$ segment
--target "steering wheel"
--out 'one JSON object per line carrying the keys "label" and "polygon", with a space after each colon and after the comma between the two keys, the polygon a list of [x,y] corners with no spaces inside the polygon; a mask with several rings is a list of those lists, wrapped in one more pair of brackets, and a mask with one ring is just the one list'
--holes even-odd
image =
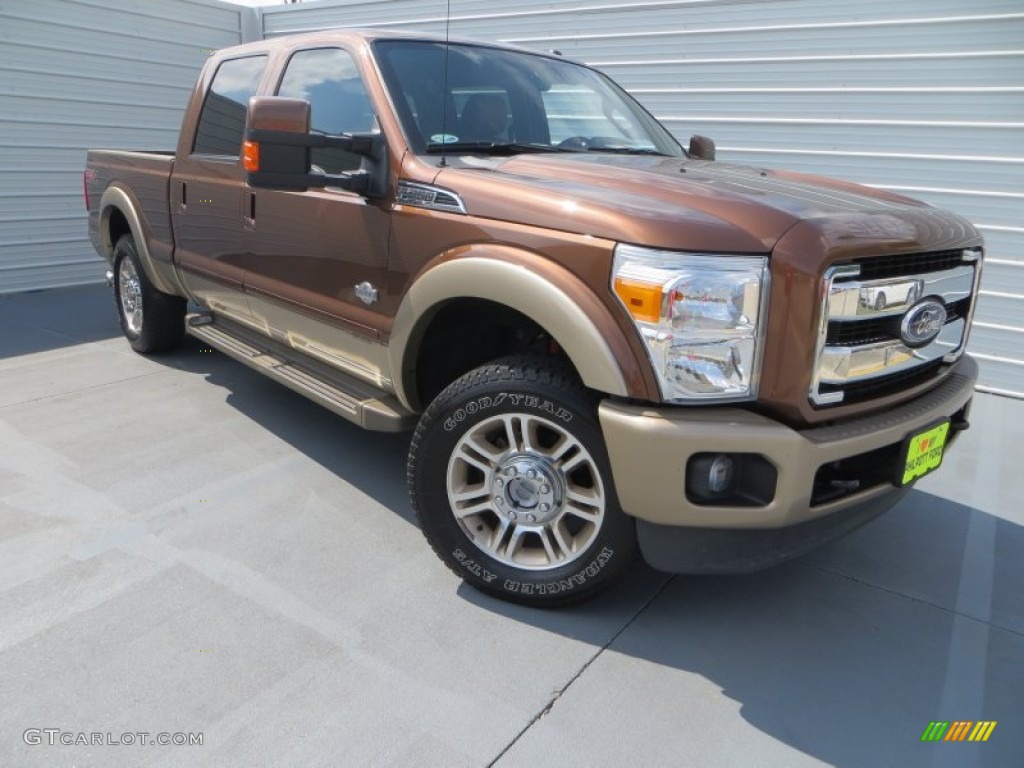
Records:
{"label": "steering wheel", "polygon": [[572,136],[560,142],[557,146],[561,149],[580,150],[584,150],[588,149],[590,140],[584,136]]}

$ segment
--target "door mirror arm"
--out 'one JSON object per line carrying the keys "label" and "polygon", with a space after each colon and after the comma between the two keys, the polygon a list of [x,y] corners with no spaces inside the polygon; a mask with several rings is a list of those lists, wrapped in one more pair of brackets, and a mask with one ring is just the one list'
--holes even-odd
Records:
{"label": "door mirror arm", "polygon": [[[251,187],[304,191],[311,188],[335,187],[374,198],[386,197],[388,184],[387,143],[381,132],[352,133],[335,136],[310,132],[310,104],[305,100],[274,97],[253,97],[250,101],[243,150],[243,162],[246,172],[246,181]],[[365,157],[361,170],[332,174],[311,170],[311,150],[317,148],[335,148]]]}

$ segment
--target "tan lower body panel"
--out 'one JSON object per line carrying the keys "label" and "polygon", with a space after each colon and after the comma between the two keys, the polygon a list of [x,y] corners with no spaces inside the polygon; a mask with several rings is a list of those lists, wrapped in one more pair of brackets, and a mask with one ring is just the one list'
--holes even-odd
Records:
{"label": "tan lower body panel", "polygon": [[204,307],[217,314],[239,322],[251,322],[251,314],[246,297],[240,287],[208,277],[195,271],[181,270],[183,285],[194,299]]}
{"label": "tan lower body panel", "polygon": [[[813,476],[822,465],[902,442],[908,435],[960,411],[972,397],[978,365],[966,356],[939,386],[913,400],[874,415],[824,427],[796,431],[769,418],[740,408],[644,407],[604,401],[599,410],[619,501],[628,515],[657,524],[714,528],[777,528],[820,518],[898,492],[893,484],[884,484],[811,508]],[[762,455],[779,471],[775,495],[769,504],[759,507],[732,507],[696,505],[687,500],[684,487],[687,462],[694,453],[753,453]]]}
{"label": "tan lower body panel", "polygon": [[325,320],[288,307],[282,302],[273,300],[256,293],[248,293],[248,299],[254,325],[267,335],[290,346],[299,352],[317,359],[388,392],[393,389],[387,361],[388,348],[379,342],[357,334],[343,330]]}
{"label": "tan lower body panel", "polygon": [[404,408],[393,394],[385,392],[249,330],[240,325],[220,318],[215,321],[210,315],[189,315],[186,324],[187,333],[345,418],[369,430],[395,432],[410,430],[416,425],[417,415]]}

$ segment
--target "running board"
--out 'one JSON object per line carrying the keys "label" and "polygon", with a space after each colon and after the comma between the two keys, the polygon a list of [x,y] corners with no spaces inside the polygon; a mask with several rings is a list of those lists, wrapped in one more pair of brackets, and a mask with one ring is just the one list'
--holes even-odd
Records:
{"label": "running board", "polygon": [[403,406],[395,396],[307,357],[250,331],[204,313],[187,315],[186,322],[187,333],[236,360],[266,375],[285,386],[368,430],[394,432],[410,430],[415,426],[418,417]]}

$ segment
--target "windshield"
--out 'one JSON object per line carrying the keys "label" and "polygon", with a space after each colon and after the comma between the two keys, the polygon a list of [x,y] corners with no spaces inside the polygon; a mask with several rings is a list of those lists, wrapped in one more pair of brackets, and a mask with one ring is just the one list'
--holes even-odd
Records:
{"label": "windshield", "polygon": [[373,44],[382,74],[410,145],[418,155],[452,151],[511,154],[520,152],[585,151],[683,156],[682,150],[673,137],[617,85],[600,73],[573,63],[538,55],[465,44],[446,44],[440,42],[383,40]]}

